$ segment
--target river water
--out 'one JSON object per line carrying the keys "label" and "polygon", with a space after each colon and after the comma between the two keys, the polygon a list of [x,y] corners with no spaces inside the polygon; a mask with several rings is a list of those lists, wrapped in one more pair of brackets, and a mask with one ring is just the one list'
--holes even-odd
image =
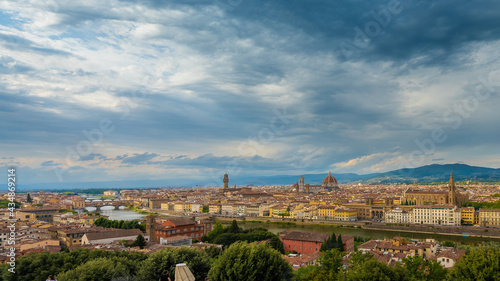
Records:
{"label": "river water", "polygon": [[[472,245],[479,244],[484,241],[491,241],[500,242],[500,238],[467,237],[450,235],[431,234],[423,233],[416,233],[400,231],[394,231],[376,230],[357,228],[337,227],[334,225],[290,225],[282,224],[238,222],[238,224],[241,228],[246,229],[256,227],[263,227],[276,234],[285,230],[321,233],[349,235],[370,237],[374,239],[382,239],[391,238],[398,236],[406,237],[416,239],[422,239],[431,238],[440,241],[448,240],[460,244],[465,244]],[[223,225],[228,226],[229,224],[223,223]]]}
{"label": "river water", "polygon": [[[106,207],[101,207],[100,214],[108,216],[109,221],[110,220],[122,220],[126,221],[135,220],[140,220],[145,218],[146,216],[145,214],[141,214],[127,209],[124,209],[124,207],[120,207],[120,210],[115,210],[113,206],[104,206]],[[89,212],[93,212],[97,209],[94,207],[86,207],[85,209],[89,211]]]}

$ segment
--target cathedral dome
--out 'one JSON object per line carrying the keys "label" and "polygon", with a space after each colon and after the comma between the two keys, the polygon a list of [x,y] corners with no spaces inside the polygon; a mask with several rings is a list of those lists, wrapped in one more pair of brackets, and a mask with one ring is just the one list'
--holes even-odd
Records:
{"label": "cathedral dome", "polygon": [[338,187],[338,185],[337,181],[331,174],[331,172],[329,172],[329,173],[324,179],[322,183],[322,186],[331,187]]}

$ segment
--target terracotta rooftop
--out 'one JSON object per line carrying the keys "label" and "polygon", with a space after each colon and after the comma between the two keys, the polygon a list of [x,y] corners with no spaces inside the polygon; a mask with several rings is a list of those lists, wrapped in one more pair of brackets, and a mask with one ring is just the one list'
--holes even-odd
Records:
{"label": "terracotta rooftop", "polygon": [[169,221],[177,227],[182,226],[188,225],[192,225],[196,223],[192,219],[186,218],[170,218],[166,220]]}
{"label": "terracotta rooftop", "polygon": [[282,231],[284,232],[280,233],[280,238],[283,239],[293,240],[304,241],[318,242],[321,243],[325,241],[330,236],[329,234],[317,233],[304,232],[292,231]]}
{"label": "terracotta rooftop", "polygon": [[118,230],[108,231],[86,233],[87,238],[89,241],[92,240],[108,239],[113,238],[117,238],[131,236],[137,236],[141,234],[142,235],[143,234],[141,230],[137,229],[122,229]]}

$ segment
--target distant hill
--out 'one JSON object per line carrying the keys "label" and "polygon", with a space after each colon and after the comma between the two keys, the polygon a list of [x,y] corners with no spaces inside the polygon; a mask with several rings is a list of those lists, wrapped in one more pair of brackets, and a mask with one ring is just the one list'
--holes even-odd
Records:
{"label": "distant hill", "polygon": [[472,166],[464,164],[446,164],[442,165],[438,164],[434,164],[411,169],[401,169],[384,173],[374,174],[366,181],[370,183],[384,183],[413,182],[441,182],[448,181],[452,170],[456,181],[500,181],[500,169],[487,168],[483,167]]}
{"label": "distant hill", "polygon": [[[452,170],[456,181],[500,181],[500,169],[489,168],[472,166],[464,164],[433,164],[415,168],[408,168],[391,171],[383,173],[377,173],[361,175],[350,173],[345,173],[333,174],[340,184],[353,183],[410,183],[444,182],[448,181]],[[299,175],[295,176],[284,175],[286,176],[255,177],[235,182],[238,184],[268,185],[275,184],[292,184],[298,181]],[[320,174],[304,174],[306,183],[315,184],[321,184],[322,180],[327,174],[324,173]]]}
{"label": "distant hill", "polygon": [[[377,173],[361,175],[353,173],[343,173],[333,174],[340,184],[357,183],[383,184],[390,183],[412,183],[445,182],[449,180],[450,173],[452,170],[456,181],[478,181],[485,182],[500,181],[500,169],[480,167],[463,164],[434,164],[415,168],[409,168],[396,170],[383,173]],[[41,189],[52,190],[63,190],[72,189],[76,190],[88,188],[151,188],[166,187],[170,186],[175,187],[194,187],[195,185],[212,186],[216,185],[217,181],[211,178],[203,180],[183,179],[117,181],[89,182],[79,182],[69,183],[65,182],[57,183],[46,183],[25,185],[19,186],[21,190],[37,190]],[[243,177],[245,176],[232,177],[230,174],[230,186],[235,184],[239,186],[254,185],[254,186],[265,185],[288,185],[298,182],[300,176],[305,176],[305,183],[314,184],[321,184],[327,173],[319,174],[287,175]],[[222,174],[220,180],[220,187],[222,184]],[[8,188],[4,184],[3,191]]]}

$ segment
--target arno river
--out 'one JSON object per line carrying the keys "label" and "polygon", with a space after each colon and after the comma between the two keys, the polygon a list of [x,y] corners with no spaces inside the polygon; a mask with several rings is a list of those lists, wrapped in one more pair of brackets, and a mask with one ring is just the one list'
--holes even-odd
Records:
{"label": "arno river", "polygon": [[[467,244],[473,244],[480,243],[484,241],[491,241],[500,242],[500,238],[467,237],[451,235],[445,235],[426,233],[416,233],[400,231],[391,231],[364,229],[343,227],[337,227],[334,225],[294,225],[263,223],[248,222],[244,223],[240,221],[238,225],[244,229],[256,227],[263,227],[274,233],[282,232],[284,230],[288,230],[308,232],[325,233],[331,234],[332,233],[346,235],[356,235],[370,237],[377,239],[391,238],[395,236],[400,236],[418,239],[432,238],[440,241],[449,240],[456,243]],[[109,216],[109,220],[126,220],[143,219],[146,215],[137,213],[133,211],[120,208],[120,210],[114,210],[114,207],[104,207],[99,211],[103,215]],[[91,212],[96,209],[92,207],[88,207],[87,210]],[[226,226],[230,223],[222,223]]]}
{"label": "arno river", "polygon": [[[146,215],[142,214],[129,210],[127,210],[120,206],[120,210],[115,210],[114,207],[110,206],[108,207],[102,207],[99,213],[102,215],[108,216],[108,219],[113,220],[138,220],[143,219]],[[84,208],[86,209],[90,212],[94,212],[96,208],[92,207],[88,207]]]}
{"label": "arno river", "polygon": [[[337,227],[334,225],[294,225],[258,223],[248,223],[238,222],[239,226],[244,229],[256,227],[263,227],[274,233],[280,232],[284,230],[289,230],[307,232],[326,233],[330,234],[332,233],[346,235],[353,235],[366,236],[375,239],[380,239],[391,238],[395,236],[410,237],[408,238],[421,239],[432,238],[441,241],[448,240],[462,244],[473,244],[480,243],[484,241],[491,241],[500,242],[500,238],[465,237],[461,236],[419,233],[377,230],[341,227]],[[230,224],[224,223],[225,227]]]}

